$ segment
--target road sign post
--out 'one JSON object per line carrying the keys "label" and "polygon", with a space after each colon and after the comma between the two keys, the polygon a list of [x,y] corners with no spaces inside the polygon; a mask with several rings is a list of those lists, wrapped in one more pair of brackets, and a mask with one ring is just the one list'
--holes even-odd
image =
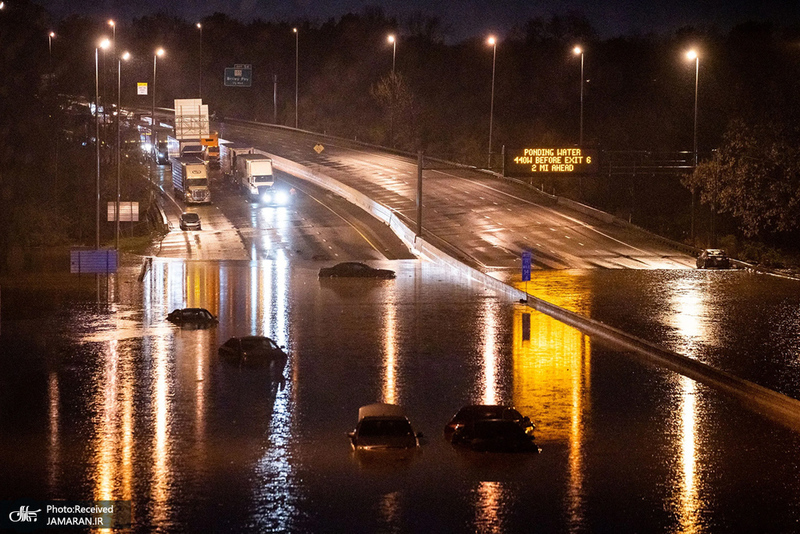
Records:
{"label": "road sign post", "polygon": [[526,303],[528,299],[527,283],[531,278],[532,255],[531,251],[522,251],[522,279],[525,283]]}

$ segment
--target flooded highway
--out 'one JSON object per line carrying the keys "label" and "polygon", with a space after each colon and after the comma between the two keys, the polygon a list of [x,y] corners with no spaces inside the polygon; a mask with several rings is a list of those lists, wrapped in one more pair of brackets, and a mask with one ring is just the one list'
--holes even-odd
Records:
{"label": "flooded highway", "polygon": [[[417,260],[371,261],[372,266],[395,269],[396,280],[318,280],[317,269],[330,264],[277,252],[267,261],[191,261],[155,259],[140,284],[138,262],[129,262],[109,286],[110,305],[96,304],[93,278],[71,293],[41,290],[36,295],[3,287],[0,329],[0,494],[3,499],[116,499],[132,501],[135,532],[468,532],[593,531],[642,532],[795,531],[800,521],[800,435],[687,378],[640,363],[634,356],[610,350],[582,333],[436,265]],[[659,270],[655,271],[594,270],[590,271],[535,271],[528,292],[794,397],[799,397],[800,283],[738,271]],[[443,426],[462,404],[509,402],[534,421],[541,455],[488,454],[459,451],[443,440]],[[346,433],[355,426],[358,407],[375,402],[399,403],[423,438],[420,454],[406,462],[354,457]],[[217,348],[231,336],[265,334],[284,346],[289,358],[282,381],[259,369],[239,368],[218,359]],[[201,305],[220,317],[218,326],[184,330],[164,320],[169,310]]]}

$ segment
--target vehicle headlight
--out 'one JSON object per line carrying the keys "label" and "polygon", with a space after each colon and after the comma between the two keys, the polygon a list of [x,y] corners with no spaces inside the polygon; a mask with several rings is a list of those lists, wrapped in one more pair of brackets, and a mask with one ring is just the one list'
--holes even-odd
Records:
{"label": "vehicle headlight", "polygon": [[268,203],[272,201],[272,195],[269,193],[264,193],[261,198],[262,202]]}
{"label": "vehicle headlight", "polygon": [[287,193],[283,191],[279,191],[275,193],[275,202],[278,204],[284,205],[288,203],[289,197]]}

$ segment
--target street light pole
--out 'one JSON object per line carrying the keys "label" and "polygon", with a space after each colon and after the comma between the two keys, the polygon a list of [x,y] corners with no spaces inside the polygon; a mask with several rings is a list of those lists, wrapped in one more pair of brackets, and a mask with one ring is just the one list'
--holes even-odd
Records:
{"label": "street light pole", "polygon": [[203,68],[202,63],[203,53],[202,55],[203,40],[202,36],[203,34],[202,29],[202,25],[199,21],[196,25],[200,32],[200,43],[199,50],[200,54],[199,75],[199,98],[202,99],[202,72]]}
{"label": "street light pole", "polygon": [[[116,26],[115,21],[110,19],[108,23],[112,30],[112,36],[111,43],[110,47],[113,54],[117,56],[116,47]],[[107,92],[104,98],[108,98]],[[104,82],[104,93],[105,91],[105,80]],[[104,73],[104,81],[105,79],[105,71]],[[113,68],[113,61],[112,63],[112,70]],[[105,60],[105,54],[104,56],[104,62]],[[105,111],[105,104],[104,109]]]}
{"label": "street light pole", "polygon": [[580,96],[580,124],[579,143],[579,147],[583,147],[583,125],[584,103],[584,52],[580,46],[576,46],[573,51],[575,55],[580,55],[581,61],[581,65]]}
{"label": "street light pole", "polygon": [[96,237],[95,248],[100,249],[100,148],[99,125],[99,48],[108,48],[109,44],[108,39],[103,39],[95,50],[95,121],[96,169]]}
{"label": "street light pole", "polygon": [[298,99],[299,91],[299,33],[298,28],[292,28],[296,38],[296,48],[295,89],[295,128],[298,129],[299,127],[299,112],[298,108],[299,98]]}
{"label": "street light pole", "polygon": [[120,181],[121,169],[120,146],[120,124],[121,102],[121,60],[128,60],[131,56],[127,51],[120,57],[118,57],[118,67],[117,72],[118,76],[117,95],[117,138],[116,149],[117,171],[116,181],[115,230],[115,249],[119,250],[120,211]]}
{"label": "street light pole", "polygon": [[[698,163],[697,125],[698,121],[698,105],[699,83],[699,54],[694,50],[689,50],[686,55],[687,59],[695,61],[695,88],[694,111],[693,141],[694,167],[696,170]],[[695,232],[695,192],[692,188],[691,219],[691,230],[690,234],[693,241]]]}
{"label": "street light pole", "polygon": [[387,39],[389,43],[393,44],[392,68],[392,75],[394,76],[395,72],[395,68],[396,48],[396,39],[394,35],[390,34]]}
{"label": "street light pole", "polygon": [[[155,138],[156,118],[155,114],[156,92],[157,59],[157,57],[164,54],[164,50],[160,48],[154,52],[153,75],[152,99],[151,122],[151,133],[150,140],[151,144],[155,143]],[[155,168],[153,168],[153,175],[152,179],[155,183]],[[152,161],[156,161],[154,157]]]}
{"label": "street light pole", "polygon": [[490,111],[488,155],[488,168],[491,169],[492,165],[492,140],[493,118],[494,89],[495,83],[496,50],[496,39],[492,36],[487,41],[493,48],[492,77]]}
{"label": "street light pole", "polygon": [[[154,53],[153,77],[152,100],[152,105],[151,126],[154,131],[156,124],[155,112],[156,94],[156,86],[157,64],[157,57],[164,55],[164,50],[160,48]],[[152,137],[153,132],[151,132],[151,141],[153,140]]]}
{"label": "street light pole", "polygon": [[390,34],[387,39],[393,46],[392,65],[391,77],[390,106],[390,145],[394,148],[394,136],[393,132],[395,104],[395,91],[396,87],[395,68],[396,46],[396,39],[394,35]]}
{"label": "street light pole", "polygon": [[51,75],[53,73],[52,60],[52,39],[57,35],[52,31],[51,30],[48,34],[48,39],[49,61],[49,69]]}

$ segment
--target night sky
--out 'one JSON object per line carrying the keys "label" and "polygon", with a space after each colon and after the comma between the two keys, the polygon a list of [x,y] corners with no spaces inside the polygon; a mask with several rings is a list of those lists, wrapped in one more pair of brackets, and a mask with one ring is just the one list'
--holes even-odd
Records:
{"label": "night sky", "polygon": [[315,0],[174,0],[111,0],[91,2],[84,0],[41,0],[37,2],[58,18],[72,13],[127,19],[163,11],[191,22],[218,11],[243,22],[259,18],[268,21],[291,21],[306,19],[320,23],[332,18],[337,19],[347,13],[362,13],[366,7],[381,7],[387,16],[396,17],[401,24],[409,16],[415,13],[438,17],[443,21],[448,42],[494,32],[502,36],[515,26],[521,26],[530,19],[575,11],[585,15],[603,38],[623,35],[670,32],[685,26],[692,26],[725,30],[738,23],[750,20],[770,20],[784,24],[797,23],[800,19],[800,0],[717,0],[665,2],[646,2],[639,0],[566,0],[558,2],[522,0],[339,0],[334,2]]}

